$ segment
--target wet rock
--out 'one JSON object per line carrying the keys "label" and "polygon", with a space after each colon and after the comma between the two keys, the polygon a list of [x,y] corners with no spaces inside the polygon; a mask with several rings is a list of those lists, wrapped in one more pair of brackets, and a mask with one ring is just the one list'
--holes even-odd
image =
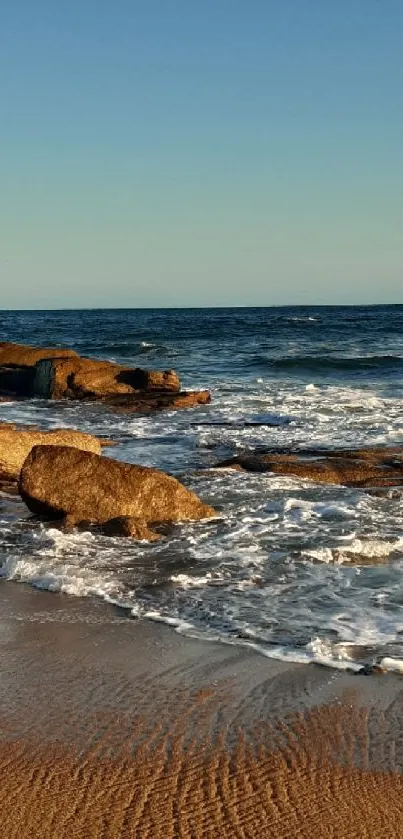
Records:
{"label": "wet rock", "polygon": [[103,446],[108,442],[83,432],[69,429],[63,429],[44,431],[34,427],[20,427],[14,424],[0,423],[0,482],[4,484],[18,481],[22,466],[32,448],[38,445],[50,446],[59,445],[73,447],[100,454]]}
{"label": "wet rock", "polygon": [[211,402],[211,396],[208,391],[192,392],[180,392],[180,379],[174,370],[152,371],[139,368],[131,368],[108,361],[80,357],[71,349],[36,348],[3,342],[0,346],[0,393],[19,398],[37,397],[54,400],[64,399],[97,400],[107,403],[110,408],[131,413],[142,413],[191,407]]}
{"label": "wet rock", "polygon": [[156,392],[152,393],[139,393],[132,395],[107,397],[104,401],[106,405],[120,413],[145,413],[156,412],[166,410],[176,410],[194,407],[211,403],[211,394],[209,390],[199,391],[181,392],[177,394]]}
{"label": "wet rock", "polygon": [[74,350],[59,348],[40,348],[6,342],[0,342],[0,393],[26,398],[32,396],[34,392],[35,366],[40,360],[55,358],[73,358],[78,356]]}
{"label": "wet rock", "polygon": [[77,353],[72,349],[41,347],[43,348],[34,347],[27,345],[22,345],[9,342],[0,342],[0,366],[7,367],[24,367],[33,368],[38,361],[48,358],[77,357]]}
{"label": "wet rock", "polygon": [[10,367],[0,366],[0,392],[12,396],[19,395],[17,396],[28,397],[32,394],[33,371],[33,367]]}
{"label": "wet rock", "polygon": [[[31,512],[49,518],[59,519],[67,516],[70,524],[78,524],[84,521],[104,525],[112,519],[128,517],[144,524],[172,521],[197,520],[216,516],[215,511],[174,478],[155,469],[120,462],[76,449],[60,446],[36,446],[30,453],[22,468],[19,484],[19,491]],[[129,529],[135,525],[128,523],[122,527]]]}
{"label": "wet rock", "polygon": [[133,517],[125,516],[121,516],[111,519],[102,526],[102,531],[105,535],[119,537],[128,537],[140,540],[153,541],[158,541],[162,538],[161,535],[150,529],[147,524]]}
{"label": "wet rock", "polygon": [[143,370],[139,368],[129,368],[107,361],[77,357],[73,359],[46,359],[39,361],[36,366],[33,384],[33,390],[35,394],[43,398],[52,399],[71,398],[76,399],[101,399],[116,395],[134,394],[136,392],[152,392],[158,390],[164,392],[178,392],[180,388],[180,382],[177,374],[173,371],[160,372]]}
{"label": "wet rock", "polygon": [[119,537],[131,538],[143,541],[155,542],[163,538],[161,534],[157,533],[148,526],[146,522],[140,520],[134,517],[126,516],[121,516],[115,517],[101,524],[95,524],[91,521],[87,520],[77,520],[74,515],[70,514],[58,520],[53,520],[51,525],[57,527],[66,533],[70,533],[76,529],[83,531],[88,531],[102,535],[121,538]]}
{"label": "wet rock", "polygon": [[286,450],[255,454],[245,454],[220,462],[217,468],[231,468],[243,471],[293,476],[313,481],[359,488],[382,488],[403,486],[403,447],[385,447],[383,448],[343,449],[325,451],[320,449]]}

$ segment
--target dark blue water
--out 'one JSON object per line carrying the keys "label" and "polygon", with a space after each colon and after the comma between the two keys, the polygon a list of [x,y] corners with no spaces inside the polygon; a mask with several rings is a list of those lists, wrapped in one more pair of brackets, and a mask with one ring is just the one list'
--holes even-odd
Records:
{"label": "dark blue water", "polygon": [[391,655],[403,658],[403,586],[402,582],[403,532],[402,499],[398,496],[379,498],[357,491],[266,475],[247,475],[213,470],[216,462],[237,451],[275,445],[395,445],[403,442],[403,306],[377,307],[292,307],[260,309],[102,310],[50,312],[1,312],[1,340],[72,347],[82,354],[158,369],[176,368],[186,388],[210,387],[213,398],[212,406],[151,417],[124,417],[105,412],[101,406],[40,401],[0,405],[0,419],[36,422],[48,428],[63,425],[108,434],[120,444],[111,454],[124,460],[152,465],[176,474],[221,512],[221,521],[176,527],[165,542],[153,546],[80,534],[64,535],[53,529],[21,522],[19,504],[8,500],[0,523],[2,576],[81,596],[101,596],[126,605],[134,616],[168,620],[184,631],[241,643],[252,643],[267,654],[302,659],[313,658],[344,666],[353,659]]}
{"label": "dark blue water", "polygon": [[140,362],[154,361],[167,364],[179,361],[184,374],[228,374],[229,368],[237,375],[276,375],[282,371],[291,376],[304,376],[312,372],[323,377],[343,375],[375,377],[386,373],[392,378],[401,374],[403,361],[403,305],[362,307],[311,307],[188,309],[99,310],[30,312],[3,312],[0,316],[0,329],[7,339],[38,344],[45,340],[49,344],[72,347],[82,354]]}

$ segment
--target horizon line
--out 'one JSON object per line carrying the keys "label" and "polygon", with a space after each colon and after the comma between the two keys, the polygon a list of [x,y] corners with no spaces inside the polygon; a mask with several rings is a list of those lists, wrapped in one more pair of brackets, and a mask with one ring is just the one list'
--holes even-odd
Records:
{"label": "horizon line", "polygon": [[87,311],[126,311],[149,310],[173,311],[178,310],[204,310],[208,309],[212,310],[223,309],[269,309],[292,308],[303,308],[308,309],[317,308],[356,308],[403,307],[403,302],[397,302],[395,303],[316,303],[311,304],[303,303],[286,304],[244,305],[239,304],[231,305],[222,304],[218,305],[210,305],[187,306],[183,305],[157,306],[146,305],[136,306],[92,306],[54,307],[16,308],[12,307],[0,308],[0,313],[25,312],[64,312]]}

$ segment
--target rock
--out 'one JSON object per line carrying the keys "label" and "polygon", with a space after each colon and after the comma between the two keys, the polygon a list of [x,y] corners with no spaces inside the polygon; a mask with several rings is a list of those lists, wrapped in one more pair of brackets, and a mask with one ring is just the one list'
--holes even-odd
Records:
{"label": "rock", "polygon": [[49,399],[73,398],[78,399],[85,399],[106,398],[112,395],[132,394],[138,391],[149,391],[178,392],[180,388],[179,378],[174,371],[159,372],[142,370],[141,368],[128,368],[111,362],[78,357],[74,359],[45,359],[38,362],[36,366],[33,384],[33,390],[36,395]]}
{"label": "rock", "polygon": [[145,370],[141,368],[130,369],[122,367],[118,377],[120,382],[127,383],[134,391],[159,392],[169,392],[178,393],[180,390],[180,381],[178,376],[175,371],[171,370],[161,372]]}
{"label": "rock", "polygon": [[33,395],[33,385],[35,374],[35,364],[42,359],[60,357],[78,357],[74,350],[58,348],[39,348],[7,342],[0,342],[0,392],[20,397],[28,397]]}
{"label": "rock", "polygon": [[9,367],[34,367],[36,363],[42,359],[48,358],[77,357],[77,353],[74,350],[61,348],[41,348],[7,342],[0,342],[0,366]]}
{"label": "rock", "polygon": [[17,395],[23,397],[28,397],[32,394],[33,368],[27,367],[8,367],[0,366],[0,392],[4,394],[8,394],[13,396]]}
{"label": "rock", "polygon": [[116,396],[109,397],[104,400],[106,405],[120,413],[147,413],[165,410],[175,410],[194,407],[211,403],[211,393],[207,390],[201,391],[181,392],[177,394],[155,392],[145,393],[140,393],[132,395]]}
{"label": "rock", "polygon": [[22,466],[32,448],[37,445],[50,446],[57,445],[70,446],[99,454],[105,442],[93,436],[76,430],[62,429],[47,431],[43,431],[37,428],[21,427],[6,423],[0,423],[0,479],[3,484],[12,481],[18,481]]}
{"label": "rock", "polygon": [[162,536],[149,528],[146,522],[140,520],[134,517],[126,516],[121,516],[115,517],[103,523],[96,525],[91,521],[87,520],[77,520],[74,515],[69,514],[58,520],[53,520],[52,525],[58,527],[64,532],[69,533],[76,529],[83,530],[87,530],[111,537],[120,537],[133,538],[142,541],[148,541],[153,542],[161,540]]}
{"label": "rock", "polygon": [[180,379],[174,370],[152,371],[139,368],[131,368],[108,361],[80,357],[73,350],[44,349],[4,343],[0,345],[0,393],[11,395],[16,398],[35,396],[47,399],[61,399],[98,400],[106,402],[113,409],[134,413],[138,413],[191,407],[211,402],[211,396],[208,391],[190,392],[180,392]]}
{"label": "rock", "polygon": [[139,520],[133,517],[125,516],[121,516],[111,519],[102,526],[102,531],[105,535],[121,537],[131,537],[139,540],[154,541],[159,541],[162,537],[148,527],[146,523]]}
{"label": "rock", "polygon": [[240,455],[217,464],[219,468],[230,468],[253,472],[269,472],[277,474],[293,476],[313,481],[359,488],[390,487],[403,486],[403,447],[384,448],[343,449],[324,451],[320,449],[312,449]]}
{"label": "rock", "polygon": [[[50,518],[68,517],[70,523],[89,522],[94,525],[107,523],[112,519],[124,517],[135,519],[143,524],[187,520],[197,520],[216,516],[215,511],[174,478],[155,469],[120,462],[76,449],[62,446],[36,446],[29,454],[22,468],[19,484],[19,491],[31,512]],[[127,523],[126,528],[135,526]]]}

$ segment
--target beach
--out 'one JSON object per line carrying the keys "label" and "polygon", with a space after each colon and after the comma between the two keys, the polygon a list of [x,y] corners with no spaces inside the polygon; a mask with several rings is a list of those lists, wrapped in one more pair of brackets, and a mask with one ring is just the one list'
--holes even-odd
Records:
{"label": "beach", "polygon": [[[176,312],[11,313],[5,317],[12,339],[28,335],[33,347],[3,343],[3,379],[0,523],[0,839],[214,839],[400,838],[403,754],[402,539],[401,356],[397,354],[403,320],[401,308],[357,310],[339,309],[337,329],[331,309]],[[46,378],[47,362],[37,344],[54,342],[56,376]],[[213,399],[192,406],[174,403],[183,394],[205,394],[209,385]],[[77,354],[59,359],[61,337]],[[376,355],[367,356],[374,328],[379,330]],[[110,387],[118,387],[118,403],[110,402]],[[171,365],[183,369],[183,387]],[[10,383],[25,393],[6,393]],[[162,385],[168,402],[159,403]]]}
{"label": "beach", "polygon": [[403,749],[401,718],[403,696],[401,679],[393,674],[367,677],[324,667],[275,661],[246,648],[183,637],[163,624],[128,619],[124,611],[97,600],[72,598],[7,582],[0,585],[1,639],[0,717],[0,788],[3,839],[18,837],[186,837],[400,837]]}

